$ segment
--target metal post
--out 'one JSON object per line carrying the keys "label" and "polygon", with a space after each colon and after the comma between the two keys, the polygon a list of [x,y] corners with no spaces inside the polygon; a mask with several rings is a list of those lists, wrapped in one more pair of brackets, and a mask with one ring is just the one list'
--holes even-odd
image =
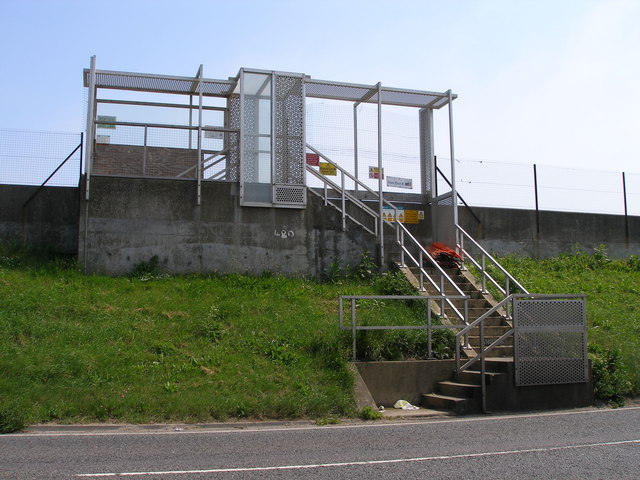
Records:
{"label": "metal post", "polygon": [[352,357],[353,361],[356,361],[356,327],[355,323],[356,313],[356,299],[351,297],[351,312],[352,334]]}
{"label": "metal post", "polygon": [[378,105],[378,182],[379,204],[379,229],[380,251],[380,268],[383,269],[385,264],[384,241],[384,233],[383,229],[384,225],[383,210],[383,191],[382,193],[383,185],[382,178],[383,174],[382,155],[382,112],[381,89],[381,84],[379,81],[377,85]]}
{"label": "metal post", "polygon": [[482,293],[487,293],[486,284],[486,270],[485,259],[485,255],[486,254],[482,253],[481,260],[482,280]]}
{"label": "metal post", "polygon": [[143,161],[142,170],[143,176],[146,175],[147,152],[148,127],[147,124],[144,127],[144,134],[143,155]]}
{"label": "metal post", "polygon": [[[466,326],[467,325],[469,324],[468,317],[468,302],[465,298],[464,303],[464,317],[463,322]],[[464,342],[465,348],[469,348],[469,331],[467,331],[464,336]]]}
{"label": "metal post", "polygon": [[424,285],[423,264],[423,254],[421,249],[419,252],[419,267],[420,273],[419,284],[420,290],[421,292],[425,291]]}
{"label": "metal post", "polygon": [[538,234],[540,233],[539,210],[538,190],[537,175],[537,165],[535,164],[533,165],[534,175],[534,187],[535,199],[536,221],[536,233]]}
{"label": "metal post", "polygon": [[437,160],[437,156],[434,155],[434,161],[435,181],[434,185],[435,193],[435,197],[439,196],[438,195],[438,176],[437,178],[438,173]]}
{"label": "metal post", "polygon": [[91,57],[90,64],[90,71],[88,89],[87,128],[86,155],[86,170],[85,193],[85,200],[89,201],[90,195],[90,179],[93,161],[93,147],[95,139],[95,125],[96,103],[96,57],[95,55]]}
{"label": "metal post", "polygon": [[203,75],[203,65],[201,64],[198,71],[198,84],[199,104],[198,127],[198,139],[197,146],[198,144],[197,161],[196,169],[197,175],[197,206],[201,205],[201,193],[202,171],[202,129],[203,85],[202,81]]}
{"label": "metal post", "polygon": [[[190,100],[189,107],[189,127],[193,127],[192,120],[193,99],[193,95],[188,96]],[[193,131],[191,128],[188,130],[189,138],[188,147],[190,151],[192,148],[192,135]]]}
{"label": "metal post", "polygon": [[626,182],[626,177],[625,172],[622,172],[623,191],[624,205],[625,228],[625,237],[628,241],[629,236],[629,232],[628,211],[627,201]]}
{"label": "metal post", "polygon": [[448,110],[449,114],[449,131],[450,145],[451,167],[451,177],[453,213],[453,220],[454,228],[456,228],[456,238],[458,234],[457,228],[458,222],[458,201],[455,168],[454,138],[453,131],[453,118],[452,105],[453,97],[452,92],[450,89],[447,93],[449,98]]}
{"label": "metal post", "polygon": [[80,146],[81,144],[80,151],[80,157],[79,174],[79,178],[81,178],[82,174],[83,161],[83,157],[84,137],[84,132],[80,132]]}
{"label": "metal post", "polygon": [[482,404],[482,409],[483,413],[486,413],[486,382],[485,375],[486,371],[485,358],[484,331],[484,321],[480,321],[480,340],[481,362],[481,382]]}
{"label": "metal post", "polygon": [[440,296],[441,294],[440,307],[441,311],[440,318],[444,318],[445,314],[445,302],[444,281],[444,275],[440,274]]}
{"label": "metal post", "polygon": [[[356,179],[359,179],[358,174],[358,130],[357,117],[358,119],[357,110],[358,104],[354,104],[354,175]],[[354,181],[354,187],[355,191],[358,191],[358,183]]]}
{"label": "metal post", "polygon": [[428,352],[428,359],[432,359],[433,358],[432,351],[432,325],[430,311],[429,300],[425,300],[425,301],[427,305],[427,320]]}
{"label": "metal post", "polygon": [[341,197],[342,223],[342,231],[346,231],[346,209],[345,186],[345,175],[343,171],[341,171],[341,185],[342,193]]}

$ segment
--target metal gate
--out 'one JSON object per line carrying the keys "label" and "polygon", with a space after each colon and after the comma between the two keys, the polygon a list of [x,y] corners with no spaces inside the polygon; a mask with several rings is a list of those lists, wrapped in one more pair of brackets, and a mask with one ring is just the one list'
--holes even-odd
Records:
{"label": "metal gate", "polygon": [[514,336],[514,353],[516,380],[517,386],[575,383],[588,382],[587,331],[585,301],[585,295],[568,295],[559,300],[557,295],[553,296],[536,295],[534,299],[516,296],[513,306]]}

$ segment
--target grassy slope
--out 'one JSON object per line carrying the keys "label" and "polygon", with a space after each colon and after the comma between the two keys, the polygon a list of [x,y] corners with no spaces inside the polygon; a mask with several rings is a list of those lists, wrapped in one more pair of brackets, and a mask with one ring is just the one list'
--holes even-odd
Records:
{"label": "grassy slope", "polygon": [[72,268],[52,264],[28,269],[15,258],[4,256],[0,262],[0,403],[20,405],[30,423],[53,420],[78,421],[114,419],[131,422],[174,420],[199,421],[247,416],[276,418],[354,414],[350,377],[345,367],[346,354],[337,329],[337,296],[341,294],[371,294],[372,286],[362,283],[321,284],[275,277],[256,278],[237,276],[146,278],[140,279],[84,276]]}
{"label": "grassy slope", "polygon": [[[337,330],[337,297],[341,294],[393,293],[364,282],[346,281],[330,284],[273,277],[213,276],[114,278],[82,275],[75,268],[57,262],[0,254],[0,405],[14,405],[30,423],[57,420],[72,422],[114,419],[129,422],[178,421],[203,421],[233,417],[292,418],[355,414],[351,390],[351,378],[346,369],[349,338]],[[632,375],[635,393],[640,392],[640,311],[640,269],[637,262],[609,262],[606,256],[578,255],[542,261],[514,258],[503,258],[505,266],[534,293],[587,293],[591,341],[621,349]],[[365,320],[370,313],[372,323],[388,324],[391,316],[404,315],[400,310],[389,312],[381,302],[358,308]],[[391,332],[391,342],[369,345],[384,350],[393,342],[406,352],[417,350]]]}

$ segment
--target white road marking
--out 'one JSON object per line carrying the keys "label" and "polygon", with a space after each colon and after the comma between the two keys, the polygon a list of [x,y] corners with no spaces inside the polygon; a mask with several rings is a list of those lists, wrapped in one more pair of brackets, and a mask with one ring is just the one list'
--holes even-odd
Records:
{"label": "white road marking", "polygon": [[246,467],[191,470],[160,471],[150,472],[128,472],[94,473],[76,474],[77,477],[102,477],[135,476],[182,475],[218,473],[259,472],[279,470],[295,470],[325,468],[375,465],[430,461],[485,457],[532,453],[540,453],[565,450],[636,444],[640,443],[640,439],[632,440],[552,447],[490,452],[411,458],[346,462],[317,464],[289,465],[261,467]]}
{"label": "white road marking", "polygon": [[469,418],[452,418],[444,419],[427,417],[419,421],[379,421],[374,423],[332,425],[321,426],[313,425],[306,425],[302,426],[294,425],[271,427],[262,427],[253,425],[245,427],[241,426],[222,428],[214,427],[195,430],[185,430],[177,432],[172,429],[168,431],[139,430],[133,431],[79,432],[50,432],[18,433],[6,435],[0,435],[0,441],[23,437],[88,436],[146,435],[177,435],[225,433],[244,433],[317,430],[324,430],[362,428],[380,428],[434,424],[476,422],[498,421],[508,419],[518,419],[574,415],[622,413],[640,409],[640,407],[626,407],[617,409],[598,409],[552,412],[545,412],[525,414],[513,414],[489,416],[480,416]]}

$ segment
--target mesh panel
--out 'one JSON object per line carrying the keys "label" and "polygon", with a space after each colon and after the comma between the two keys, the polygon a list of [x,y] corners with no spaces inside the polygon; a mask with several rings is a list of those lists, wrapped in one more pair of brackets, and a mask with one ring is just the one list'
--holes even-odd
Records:
{"label": "mesh panel", "polygon": [[275,174],[275,183],[304,184],[304,164],[304,102],[302,78],[277,75],[275,87],[275,117],[276,155],[274,168]]}
{"label": "mesh panel", "polygon": [[[81,136],[77,134],[13,130],[0,130],[0,184],[31,185],[39,185],[47,179],[77,147],[81,141]],[[78,149],[48,182],[48,186],[77,186],[80,172],[81,149]]]}
{"label": "mesh panel", "polygon": [[588,381],[588,371],[586,351],[586,320],[583,300],[515,300],[514,305],[515,341],[516,384],[520,386],[571,383],[580,383]]}
{"label": "mesh panel", "polygon": [[[240,160],[239,143],[239,133],[230,133],[228,137],[229,147],[227,181],[239,181],[240,176],[239,171]],[[231,95],[228,100],[229,120],[229,128],[240,129],[240,95]]]}
{"label": "mesh panel", "polygon": [[306,190],[304,186],[280,185],[274,186],[274,203],[281,204],[306,205]]}

